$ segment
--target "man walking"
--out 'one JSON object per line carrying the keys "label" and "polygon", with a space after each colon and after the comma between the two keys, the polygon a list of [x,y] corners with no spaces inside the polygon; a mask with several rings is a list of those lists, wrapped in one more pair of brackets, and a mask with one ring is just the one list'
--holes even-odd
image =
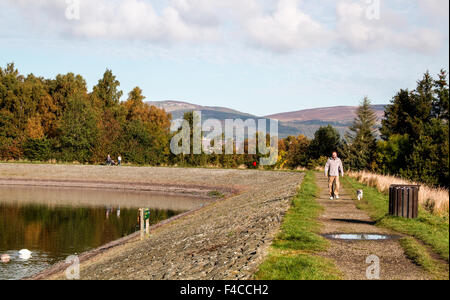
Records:
{"label": "man walking", "polygon": [[340,186],[339,175],[344,176],[344,174],[342,162],[338,156],[336,151],[332,152],[332,156],[327,162],[325,166],[325,176],[328,176],[328,183],[330,196],[330,200],[333,200],[333,184],[335,184],[334,196],[338,199],[339,199],[339,190]]}

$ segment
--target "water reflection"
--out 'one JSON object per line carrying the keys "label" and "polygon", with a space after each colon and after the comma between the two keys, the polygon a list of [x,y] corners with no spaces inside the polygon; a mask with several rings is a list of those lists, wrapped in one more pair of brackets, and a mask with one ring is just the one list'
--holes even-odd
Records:
{"label": "water reflection", "polygon": [[324,236],[330,239],[341,240],[360,240],[364,241],[364,240],[368,241],[381,240],[395,239],[396,237],[395,236],[376,234],[329,234]]}
{"label": "water reflection", "polygon": [[[75,195],[66,191],[62,193],[57,189],[45,189],[45,195],[52,199],[60,198],[62,202],[52,201],[45,203],[27,201],[21,202],[16,196],[22,193],[12,193],[6,198],[0,187],[0,255],[7,254],[11,257],[9,263],[0,263],[0,279],[19,279],[36,273],[59,261],[64,260],[68,255],[78,254],[97,247],[130,234],[138,230],[138,208],[120,205],[82,206],[71,206],[63,199],[68,193],[72,199]],[[152,225],[185,211],[184,209],[159,209],[151,208],[150,223]],[[21,249],[28,249],[33,252],[29,260],[20,259],[18,251]],[[109,195],[111,202],[116,202],[114,195],[118,196],[122,202],[127,200],[127,196],[117,192]],[[34,191],[37,198],[42,198],[42,194],[37,193],[41,188]],[[152,207],[152,202],[148,200],[147,207]],[[98,203],[98,199],[93,199],[93,202]],[[132,197],[131,202],[137,200]],[[83,201],[88,201],[85,197]]]}
{"label": "water reflection", "polygon": [[187,195],[174,195],[162,193],[107,189],[103,190],[95,189],[71,188],[53,188],[20,186],[0,186],[0,202],[7,203],[34,204],[38,203],[50,206],[57,206],[66,205],[72,207],[103,207],[108,206],[128,208],[148,207],[166,210],[191,210],[200,206],[205,203],[205,199],[200,198]]}

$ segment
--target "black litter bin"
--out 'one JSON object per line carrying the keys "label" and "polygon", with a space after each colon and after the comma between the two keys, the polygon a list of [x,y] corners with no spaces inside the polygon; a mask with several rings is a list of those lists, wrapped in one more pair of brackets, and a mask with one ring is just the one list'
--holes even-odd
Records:
{"label": "black litter bin", "polygon": [[389,215],[413,219],[418,217],[419,195],[420,185],[391,185],[389,192]]}

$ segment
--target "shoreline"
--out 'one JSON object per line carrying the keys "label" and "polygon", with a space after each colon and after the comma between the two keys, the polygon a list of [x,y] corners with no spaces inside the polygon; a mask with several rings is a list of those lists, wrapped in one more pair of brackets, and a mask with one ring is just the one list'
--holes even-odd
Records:
{"label": "shoreline", "polygon": [[[106,244],[96,248],[89,250],[78,255],[79,260],[80,264],[96,258],[97,256],[101,256],[105,252],[114,248],[130,243],[134,240],[140,239],[140,231],[136,231],[136,232],[116,240],[110,242]],[[38,273],[28,277],[25,277],[19,280],[52,280],[52,277],[65,272],[65,271],[72,263],[67,263],[63,260],[49,267]],[[215,202],[221,200],[216,200],[208,203],[204,206],[185,212],[162,221],[149,227],[150,233],[156,229],[182,218],[194,213]]]}
{"label": "shoreline", "polygon": [[[150,233],[158,228],[174,221],[192,214],[201,209],[214,203],[225,199],[240,192],[238,189],[232,189],[214,188],[202,186],[162,185],[154,185],[141,182],[130,183],[126,182],[96,181],[70,180],[40,180],[25,178],[0,178],[0,187],[18,187],[22,186],[31,187],[56,188],[68,188],[91,189],[99,190],[110,189],[125,191],[142,192],[157,192],[166,195],[184,195],[194,196],[210,200],[201,206],[172,217],[150,226]],[[135,239],[138,239],[140,235],[140,230],[133,233],[95,248],[82,253],[78,255],[80,263],[92,259],[108,250],[131,242]],[[71,264],[64,261],[58,262],[34,275],[22,278],[21,280],[44,280],[65,271]],[[217,191],[224,193],[224,197],[219,199],[210,197],[206,194]]]}
{"label": "shoreline", "polygon": [[239,189],[228,189],[221,187],[212,187],[197,185],[186,185],[164,184],[156,184],[141,182],[109,181],[75,180],[58,180],[52,179],[48,180],[44,179],[20,178],[4,178],[0,177],[0,186],[17,186],[59,188],[107,189],[130,191],[153,192],[158,192],[166,194],[172,194],[176,195],[183,194],[199,196],[209,198],[211,198],[206,195],[211,192],[218,191],[226,195],[240,192]]}
{"label": "shoreline", "polygon": [[[225,193],[225,198],[213,198],[203,206],[173,217],[150,227],[151,236],[141,241],[138,232],[80,254],[81,280],[103,279],[251,279],[267,252],[295,193],[304,175],[298,172],[275,172],[231,170],[154,168],[107,169],[102,167],[86,166],[22,165],[17,166],[0,164],[0,185],[20,184],[15,186],[34,185],[97,188],[111,188],[132,190],[171,191],[179,194],[194,193],[198,196],[214,191]],[[65,279],[64,270],[70,265],[63,261],[23,280]]]}

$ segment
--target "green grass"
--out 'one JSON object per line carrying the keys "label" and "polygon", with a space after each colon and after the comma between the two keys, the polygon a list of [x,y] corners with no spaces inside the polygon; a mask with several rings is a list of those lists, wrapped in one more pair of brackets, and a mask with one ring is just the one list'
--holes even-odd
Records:
{"label": "green grass", "polygon": [[224,194],[219,191],[210,191],[208,194],[209,197],[214,198],[224,198],[225,196]]}
{"label": "green grass", "polygon": [[340,274],[331,260],[315,255],[315,253],[325,250],[328,245],[328,241],[319,235],[320,229],[320,225],[317,220],[322,208],[316,201],[319,189],[315,182],[314,172],[308,171],[306,173],[298,193],[293,199],[291,207],[288,211],[283,221],[280,232],[274,241],[271,247],[268,258],[263,262],[255,276],[259,280],[335,280],[340,279]]}
{"label": "green grass", "polygon": [[409,237],[404,238],[400,239],[400,243],[404,250],[406,256],[418,265],[422,267],[433,276],[433,279],[440,280],[449,280],[449,275],[448,264],[443,264],[438,262],[433,258],[431,256],[425,247],[418,242],[415,238]]}
{"label": "green grass", "polygon": [[260,267],[259,271],[256,275],[256,279],[261,280],[337,280],[340,278],[333,264],[323,258],[309,254],[294,254],[290,255],[284,254],[272,254]]}
{"label": "green grass", "polygon": [[369,187],[356,181],[355,179],[347,177],[342,181],[346,187],[354,190],[359,189],[363,189],[364,193],[364,200],[359,203],[358,207],[368,212],[377,225],[397,231],[415,237],[433,249],[438,254],[448,261],[449,257],[449,226],[448,219],[434,215],[422,208],[419,211],[419,217],[416,219],[407,219],[388,215],[389,199],[388,195],[379,192],[375,188]]}
{"label": "green grass", "polygon": [[[434,215],[423,208],[419,208],[419,217],[416,219],[409,219],[391,216],[388,215],[389,205],[389,195],[380,192],[376,189],[360,183],[354,178],[345,177],[342,181],[346,188],[353,192],[358,189],[364,190],[364,199],[357,204],[358,208],[367,211],[372,219],[376,222],[376,226],[387,228],[409,236],[401,240],[401,244],[405,251],[406,255],[410,258],[417,264],[421,266],[435,277],[442,278],[442,270],[447,268],[447,280],[448,278],[449,244],[449,227],[448,218]],[[431,251],[438,255],[443,261],[434,258],[428,253]]]}

